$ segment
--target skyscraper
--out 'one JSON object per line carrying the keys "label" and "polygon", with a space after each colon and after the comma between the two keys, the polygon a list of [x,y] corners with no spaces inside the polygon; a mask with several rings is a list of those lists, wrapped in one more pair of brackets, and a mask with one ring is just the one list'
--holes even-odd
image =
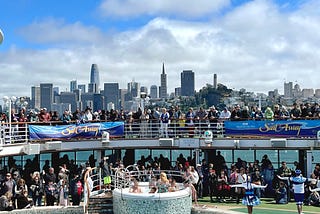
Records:
{"label": "skyscraper", "polygon": [[38,86],[32,86],[31,89],[31,108],[36,109],[40,109],[41,104],[40,101],[41,103],[40,92],[40,87]]}
{"label": "skyscraper", "polygon": [[73,92],[76,88],[77,90],[77,80],[73,80],[71,81],[70,82],[70,92]]}
{"label": "skyscraper", "polygon": [[95,93],[99,92],[100,84],[99,72],[97,64],[92,64],[91,69],[90,78],[90,82],[88,86],[88,92]]}
{"label": "skyscraper", "polygon": [[78,89],[80,89],[82,93],[86,93],[86,85],[84,84],[79,84],[78,87]]}
{"label": "skyscraper", "polygon": [[119,85],[118,83],[104,83],[104,87],[105,107],[107,107],[109,103],[113,103],[114,105],[114,109],[119,109],[120,107],[119,100],[120,102]]}
{"label": "skyscraper", "polygon": [[160,98],[167,98],[167,75],[165,72],[164,62],[162,68],[161,81],[160,90],[159,94]]}
{"label": "skyscraper", "polygon": [[53,102],[53,84],[51,83],[41,83],[40,86],[40,107],[43,108],[47,108],[48,111],[52,110],[51,109],[51,105]]}
{"label": "skyscraper", "polygon": [[293,96],[293,83],[291,82],[288,83],[284,82],[284,97],[287,98],[292,98]]}
{"label": "skyscraper", "polygon": [[148,88],[144,86],[141,86],[140,88],[140,92],[145,92],[143,93],[148,94]]}
{"label": "skyscraper", "polygon": [[127,100],[131,100],[136,97],[140,98],[140,83],[138,83],[133,80],[132,82],[128,83],[128,91]]}
{"label": "skyscraper", "polygon": [[68,109],[73,112],[77,109],[77,94],[73,92],[61,92],[60,97],[60,102],[64,104],[70,104],[70,107],[72,108]]}
{"label": "skyscraper", "polygon": [[158,98],[158,87],[155,85],[151,85],[150,90],[150,97],[153,98]]}
{"label": "skyscraper", "polygon": [[194,72],[191,70],[183,70],[183,72],[181,74],[181,96],[194,96],[195,92],[195,85]]}

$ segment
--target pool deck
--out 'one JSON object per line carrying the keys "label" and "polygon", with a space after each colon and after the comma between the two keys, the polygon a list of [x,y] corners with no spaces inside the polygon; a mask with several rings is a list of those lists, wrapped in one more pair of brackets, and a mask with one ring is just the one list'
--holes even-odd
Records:
{"label": "pool deck", "polygon": [[199,214],[197,213],[204,214],[243,214],[242,212],[238,212],[230,210],[230,207],[222,206],[224,207],[218,206],[213,206],[200,205],[196,206],[193,206],[192,210],[192,214]]}

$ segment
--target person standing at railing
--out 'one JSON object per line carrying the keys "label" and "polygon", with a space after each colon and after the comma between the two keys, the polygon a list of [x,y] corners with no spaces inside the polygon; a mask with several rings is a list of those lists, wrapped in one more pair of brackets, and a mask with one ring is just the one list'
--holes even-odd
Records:
{"label": "person standing at railing", "polygon": [[284,106],[282,106],[281,109],[280,118],[281,120],[285,120],[290,119],[290,114],[286,107]]}
{"label": "person standing at railing", "polygon": [[274,111],[273,109],[274,114],[274,118],[275,120],[279,120],[281,117],[281,111],[279,105],[274,105]]}
{"label": "person standing at railing", "polygon": [[301,115],[301,111],[297,103],[295,103],[294,102],[293,107],[290,112],[290,117],[293,119],[300,119]]}
{"label": "person standing at railing", "polygon": [[140,127],[140,137],[148,137],[148,129],[149,119],[149,115],[146,108],[145,110],[144,108],[144,110],[140,116],[140,122],[141,120]]}
{"label": "person standing at railing", "polygon": [[224,107],[224,109],[220,112],[219,119],[222,120],[228,120],[230,118],[231,114],[231,113],[228,108],[229,107]]}
{"label": "person standing at railing", "polygon": [[267,107],[265,111],[264,116],[266,120],[273,120],[274,118],[274,113],[270,107]]}
{"label": "person standing at railing", "polygon": [[199,130],[199,134],[203,133],[206,128],[207,124],[206,123],[208,118],[208,114],[207,113],[203,108],[204,107],[200,107],[196,114],[196,120],[197,126]]}
{"label": "person standing at railing", "polygon": [[39,113],[38,117],[40,122],[47,122],[51,121],[51,117],[49,113],[48,113],[46,108],[42,108]]}
{"label": "person standing at railing", "polygon": [[230,118],[232,120],[237,121],[241,119],[241,114],[240,107],[241,106],[238,105],[234,106],[234,107],[231,113]]}
{"label": "person standing at railing", "polygon": [[170,137],[168,135],[168,126],[170,119],[169,121],[170,116],[168,112],[167,113],[166,108],[162,108],[162,112],[159,119],[160,119],[160,137],[164,137],[166,138]]}
{"label": "person standing at railing", "polygon": [[196,116],[193,110],[194,109],[190,107],[188,112],[187,112],[185,116],[186,118],[186,124],[188,128],[189,137],[192,138],[194,137],[194,132],[195,120]]}
{"label": "person standing at railing", "polygon": [[64,125],[65,123],[65,125],[70,123],[71,121],[71,119],[70,114],[68,110],[65,110],[63,113],[63,114],[60,119],[63,123]]}

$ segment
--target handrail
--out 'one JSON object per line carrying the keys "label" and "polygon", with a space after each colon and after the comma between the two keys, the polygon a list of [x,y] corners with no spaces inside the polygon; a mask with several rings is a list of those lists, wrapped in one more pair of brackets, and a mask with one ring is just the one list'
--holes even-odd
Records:
{"label": "handrail", "polygon": [[[218,120],[215,122],[211,122],[207,121],[201,122],[195,121],[192,127],[187,125],[184,120],[172,120],[164,130],[162,129],[161,124],[159,120],[149,120],[148,122],[140,120],[136,120],[132,122],[124,121],[124,135],[115,137],[118,139],[151,139],[164,137],[175,138],[188,138],[193,137],[202,138],[206,130],[211,129],[214,138],[235,138],[248,138],[248,136],[242,135],[241,136],[231,135],[226,136],[225,131],[224,122],[230,120]],[[0,138],[3,145],[9,144],[20,143],[25,143],[40,142],[50,140],[60,140],[62,139],[52,138],[37,140],[29,140],[28,125],[59,125],[63,123],[56,121],[51,121],[47,123],[41,122],[14,122],[10,124],[3,122],[0,125]],[[259,139],[264,138],[271,138],[271,137],[259,135],[260,136],[255,136],[249,135],[250,139],[255,137]],[[96,123],[103,122],[105,121],[91,121],[86,123],[94,122]],[[92,136],[90,139],[96,139],[101,137]],[[298,120],[280,120],[283,121],[300,121]],[[68,139],[63,139],[64,141],[73,140],[72,138]],[[73,121],[69,124],[73,124],[77,121]],[[314,135],[308,138],[316,138]],[[296,136],[297,139],[302,137]]]}
{"label": "handrail", "polygon": [[102,180],[102,175],[101,177],[102,172],[100,167],[96,167],[92,168],[91,167],[87,167],[87,169],[84,175],[84,212],[87,213],[88,206],[90,197],[91,196],[98,193],[97,192],[96,189],[101,189],[103,181]]}

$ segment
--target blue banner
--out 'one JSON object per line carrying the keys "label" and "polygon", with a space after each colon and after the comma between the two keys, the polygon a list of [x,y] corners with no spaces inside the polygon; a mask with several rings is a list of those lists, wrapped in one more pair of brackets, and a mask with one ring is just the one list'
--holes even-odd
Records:
{"label": "blue banner", "polygon": [[228,136],[246,135],[247,136],[258,136],[281,137],[311,137],[317,138],[317,132],[320,131],[320,124],[319,120],[299,120],[277,121],[265,121],[225,121],[224,123],[225,135]]}
{"label": "blue banner", "polygon": [[102,122],[100,123],[89,123],[81,124],[59,125],[55,126],[37,125],[28,125],[30,136],[30,140],[51,139],[61,139],[82,138],[94,138],[102,136],[102,132],[106,131],[110,133],[110,137],[124,136],[124,122]]}

